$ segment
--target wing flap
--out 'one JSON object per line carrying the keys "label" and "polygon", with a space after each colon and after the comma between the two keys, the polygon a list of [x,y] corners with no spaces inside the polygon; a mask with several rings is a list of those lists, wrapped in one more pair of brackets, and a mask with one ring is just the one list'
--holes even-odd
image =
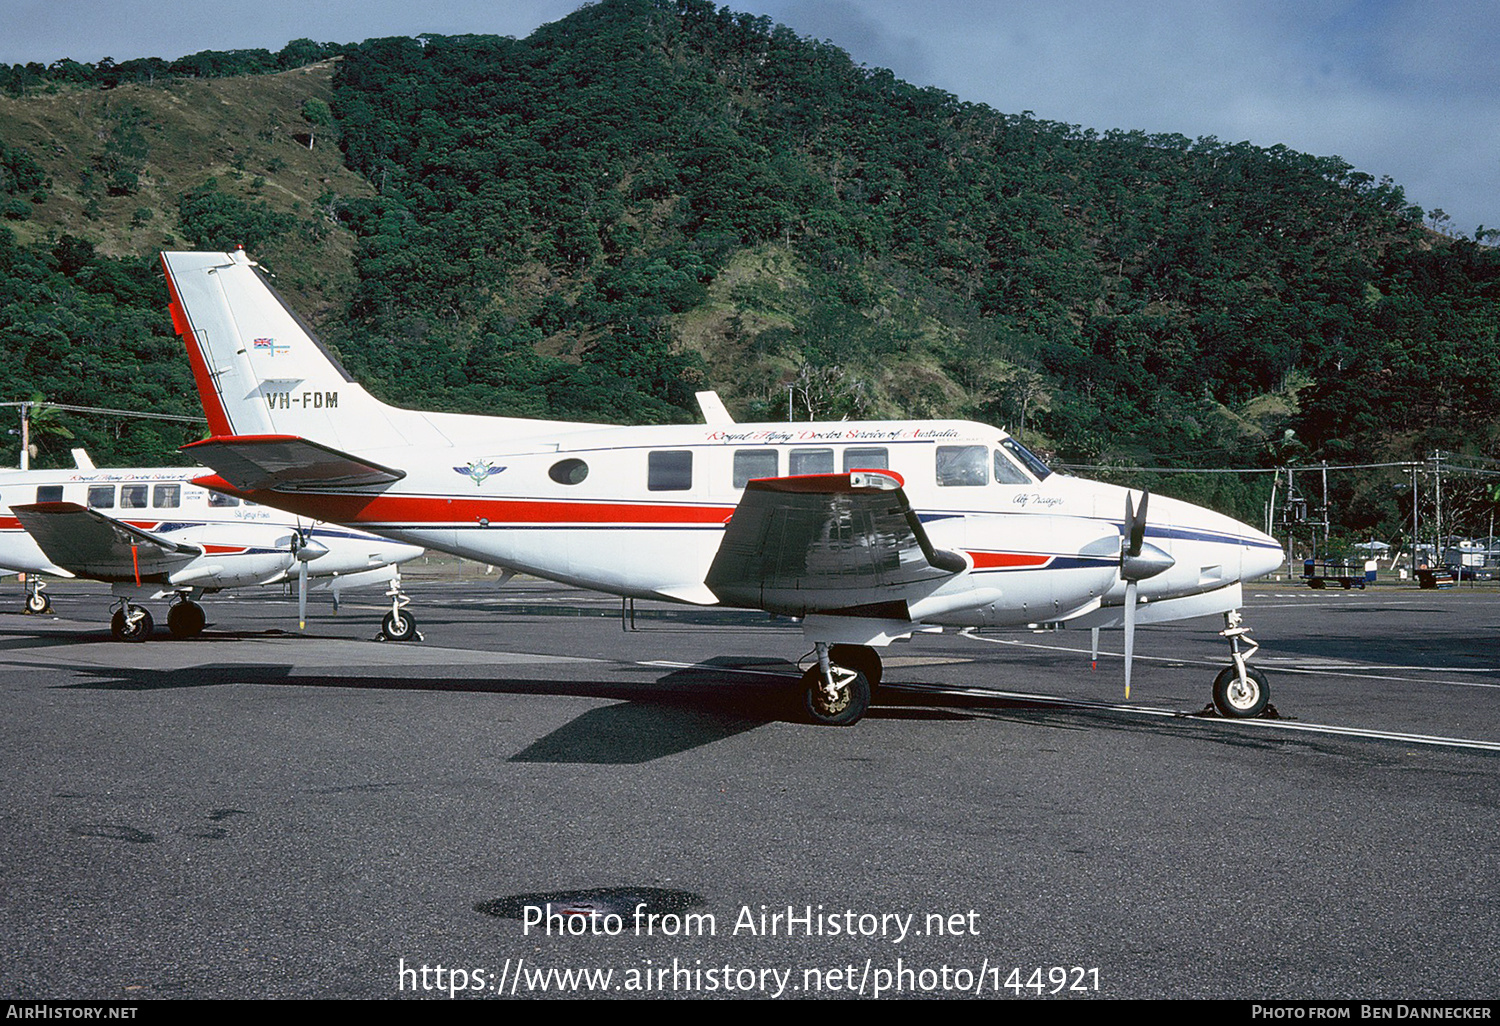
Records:
{"label": "wing flap", "polygon": [[178,542],[72,502],[49,502],[13,506],[12,512],[52,562],[72,573],[105,579],[154,579],[168,574],[204,553],[200,547]]}
{"label": "wing flap", "polygon": [[751,480],[730,520],[718,552],[705,579],[706,586],[726,604],[752,607],[793,616],[817,612],[905,619],[907,602],[929,594],[937,585],[969,568],[963,556],[934,548],[905,495],[899,475],[886,471],[857,471],[851,473]]}
{"label": "wing flap", "polygon": [[233,435],[213,437],[181,447],[215,471],[236,488],[245,492],[273,489],[294,491],[304,487],[354,487],[394,483],[406,477],[405,471],[384,466],[301,437],[290,435]]}

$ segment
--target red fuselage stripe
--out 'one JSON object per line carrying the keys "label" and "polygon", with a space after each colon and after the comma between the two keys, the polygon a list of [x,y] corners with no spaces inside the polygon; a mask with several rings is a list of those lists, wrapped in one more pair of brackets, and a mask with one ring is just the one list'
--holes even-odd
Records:
{"label": "red fuselage stripe", "polygon": [[1055,557],[1047,555],[991,552],[970,552],[976,570],[999,568],[1040,567],[1051,561]]}

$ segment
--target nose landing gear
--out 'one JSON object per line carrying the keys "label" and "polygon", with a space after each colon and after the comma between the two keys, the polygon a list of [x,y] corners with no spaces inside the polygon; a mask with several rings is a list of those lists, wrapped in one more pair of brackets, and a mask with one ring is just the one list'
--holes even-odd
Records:
{"label": "nose landing gear", "polygon": [[44,594],[45,582],[35,574],[27,575],[27,595],[25,601],[25,613],[32,615],[39,615],[51,612],[50,597]]}
{"label": "nose landing gear", "polygon": [[402,592],[399,574],[392,581],[386,596],[392,599],[391,611],[382,619],[382,630],[376,639],[383,641],[424,641],[423,635],[417,630],[414,618],[404,608],[410,603],[411,599]]}
{"label": "nose landing gear", "polygon": [[1264,715],[1269,707],[1270,691],[1266,676],[1261,672],[1248,666],[1248,660],[1259,649],[1259,644],[1249,637],[1252,629],[1244,626],[1242,614],[1237,610],[1224,613],[1226,627],[1219,634],[1229,641],[1232,664],[1218,673],[1213,686],[1213,703],[1218,712],[1226,718],[1251,718]]}

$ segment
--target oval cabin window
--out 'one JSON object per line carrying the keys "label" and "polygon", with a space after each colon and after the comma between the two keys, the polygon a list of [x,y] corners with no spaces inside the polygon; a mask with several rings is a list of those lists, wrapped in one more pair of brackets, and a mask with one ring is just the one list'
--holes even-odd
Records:
{"label": "oval cabin window", "polygon": [[576,485],[584,481],[588,474],[588,466],[584,461],[574,458],[559,461],[549,469],[549,476],[554,482],[564,485]]}

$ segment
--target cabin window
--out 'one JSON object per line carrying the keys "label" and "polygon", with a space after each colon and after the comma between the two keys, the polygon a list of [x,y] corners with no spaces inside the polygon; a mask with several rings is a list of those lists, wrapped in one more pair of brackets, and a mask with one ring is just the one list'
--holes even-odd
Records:
{"label": "cabin window", "polygon": [[889,469],[888,449],[882,447],[851,447],[845,449],[843,453],[843,472],[848,472],[865,469]]}
{"label": "cabin window", "polygon": [[208,506],[215,508],[226,508],[237,507],[241,504],[239,498],[221,493],[210,491],[208,494]]}
{"label": "cabin window", "polygon": [[178,508],[180,504],[181,486],[177,484],[159,484],[154,486],[153,493],[153,506],[158,509],[167,508]]}
{"label": "cabin window", "polygon": [[582,459],[570,458],[555,463],[548,471],[549,477],[556,483],[569,486],[579,484],[586,479],[589,471],[588,465]]}
{"label": "cabin window", "polygon": [[1026,485],[1032,484],[1030,478],[1017,466],[1009,459],[1004,451],[997,448],[994,452],[994,478],[997,483],[1005,484]]}
{"label": "cabin window", "polygon": [[652,491],[668,491],[689,490],[692,486],[692,451],[653,451],[648,454],[648,489]]}
{"label": "cabin window", "polygon": [[936,452],[936,481],[939,486],[982,486],[988,484],[989,447],[982,445],[964,446],[938,446]]}
{"label": "cabin window", "polygon": [[102,485],[100,486],[89,486],[87,494],[87,504],[89,508],[106,509],[115,507],[115,489],[113,485]]}
{"label": "cabin window", "polygon": [[142,484],[137,485],[122,485],[120,489],[120,507],[128,509],[147,509],[149,486]]}
{"label": "cabin window", "polygon": [[793,449],[790,454],[789,467],[789,474],[793,476],[825,474],[832,474],[835,470],[834,451],[830,448],[809,448],[807,449]]}
{"label": "cabin window", "polygon": [[63,487],[60,485],[49,485],[45,486],[38,486],[36,490],[36,500],[38,503],[49,502],[60,502],[63,498]]}
{"label": "cabin window", "polygon": [[749,480],[778,476],[779,454],[776,449],[748,449],[735,451],[733,467],[733,488],[743,488]]}

